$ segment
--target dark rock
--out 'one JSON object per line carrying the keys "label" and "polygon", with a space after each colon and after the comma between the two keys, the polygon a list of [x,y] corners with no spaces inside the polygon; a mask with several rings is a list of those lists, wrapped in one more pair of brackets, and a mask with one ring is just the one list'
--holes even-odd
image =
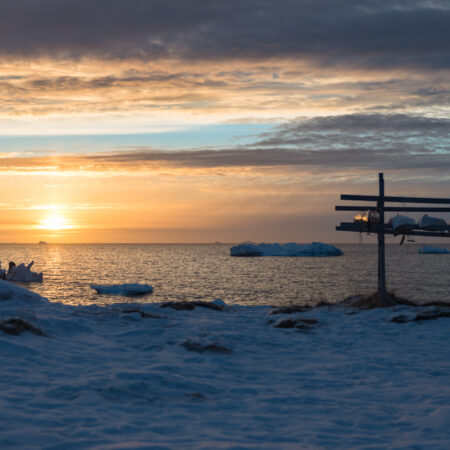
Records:
{"label": "dark rock", "polygon": [[161,308],[169,308],[181,311],[184,310],[193,310],[195,309],[195,305],[191,302],[166,302],[161,304]]}
{"label": "dark rock", "polygon": [[189,340],[187,340],[182,344],[184,348],[190,351],[200,352],[198,353],[208,352],[224,354],[232,354],[232,350],[226,347],[222,346],[218,344],[201,344],[201,343]]}
{"label": "dark rock", "polygon": [[328,307],[333,306],[336,304],[324,301],[320,301],[320,302],[316,304],[316,307]]}
{"label": "dark rock", "polygon": [[396,316],[391,319],[390,322],[397,323],[405,323],[410,321],[407,316],[401,315],[400,316]]}
{"label": "dark rock", "polygon": [[414,319],[414,321],[420,321],[435,320],[441,318],[450,318],[450,310],[446,310],[448,311],[433,311],[422,314],[417,315]]}
{"label": "dark rock", "polygon": [[450,318],[450,310],[438,310],[436,311],[428,311],[422,314],[419,314],[411,318],[403,315],[393,317],[389,322],[398,323],[402,323],[422,321],[435,320],[441,318]]}
{"label": "dark rock", "polygon": [[387,293],[385,299],[380,299],[377,292],[369,295],[358,295],[349,297],[338,303],[338,305],[348,307],[362,309],[370,309],[390,307],[398,305],[417,306],[413,303],[407,300],[397,296],[393,293]]}
{"label": "dark rock", "polygon": [[219,311],[223,311],[223,307],[211,302],[201,301],[185,301],[181,302],[166,302],[161,304],[161,308],[171,308],[177,310],[194,310],[196,306],[214,310]]}
{"label": "dark rock", "polygon": [[349,297],[338,303],[335,305],[360,309],[370,309],[391,307],[400,305],[414,307],[450,307],[450,303],[442,302],[431,302],[419,304],[418,303],[414,303],[404,298],[398,296],[394,293],[387,293],[385,301],[383,301],[378,298],[378,293],[376,292],[369,295],[358,295]]}
{"label": "dark rock", "polygon": [[0,323],[0,330],[7,334],[18,335],[26,331],[40,336],[46,336],[44,332],[38,328],[20,318],[11,318],[4,321]]}
{"label": "dark rock", "polygon": [[275,328],[294,328],[305,331],[309,330],[313,327],[311,326],[318,323],[319,322],[315,319],[309,318],[301,318],[297,319],[287,319],[279,321],[275,326]]}
{"label": "dark rock", "polygon": [[139,313],[140,314],[142,318],[150,318],[159,319],[163,318],[161,316],[147,313],[138,309],[130,308],[131,309],[126,309],[122,310],[122,313],[127,314],[135,313]]}
{"label": "dark rock", "polygon": [[291,306],[279,307],[270,312],[271,315],[276,314],[290,314],[307,311],[311,309],[311,306],[305,305],[293,305]]}
{"label": "dark rock", "polygon": [[198,401],[202,401],[206,399],[206,398],[203,394],[196,392],[191,394],[186,394],[193,400]]}
{"label": "dark rock", "polygon": [[224,308],[223,307],[211,302],[201,301],[193,301],[194,306],[198,306],[200,307],[212,309],[218,311],[223,311]]}

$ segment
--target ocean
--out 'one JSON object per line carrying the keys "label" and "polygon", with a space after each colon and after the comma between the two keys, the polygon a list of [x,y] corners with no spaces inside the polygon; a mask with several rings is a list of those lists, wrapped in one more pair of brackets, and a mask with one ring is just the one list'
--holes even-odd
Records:
{"label": "ocean", "polygon": [[[98,304],[102,305],[120,302],[131,302],[152,303],[170,301],[214,300],[219,298],[230,304],[257,305],[315,304],[321,301],[337,302],[350,295],[370,293],[377,289],[377,246],[372,244],[336,244],[345,254],[339,257],[256,257],[250,258],[230,257],[230,244],[158,244],[116,245],[110,244],[36,245],[0,244],[0,260],[5,268],[10,260],[17,263],[35,261],[33,271],[44,272],[44,282],[27,284],[28,288],[54,302],[75,305]],[[412,301],[421,302],[448,300],[450,282],[449,255],[418,254],[419,244],[400,245],[386,245],[387,282],[389,290]],[[90,284],[119,284],[124,283],[146,283],[154,286],[153,294],[130,298],[111,295],[100,295],[90,288]]]}

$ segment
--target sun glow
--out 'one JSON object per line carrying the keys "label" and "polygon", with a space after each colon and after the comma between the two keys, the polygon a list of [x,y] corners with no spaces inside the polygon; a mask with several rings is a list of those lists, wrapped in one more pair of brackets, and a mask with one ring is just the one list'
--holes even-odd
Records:
{"label": "sun glow", "polygon": [[52,214],[48,216],[44,219],[40,221],[39,228],[44,229],[55,231],[73,228],[64,217],[58,213],[52,211]]}

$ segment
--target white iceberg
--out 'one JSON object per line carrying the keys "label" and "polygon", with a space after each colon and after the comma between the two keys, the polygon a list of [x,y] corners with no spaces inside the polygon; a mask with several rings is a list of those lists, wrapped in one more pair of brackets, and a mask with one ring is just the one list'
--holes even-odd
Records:
{"label": "white iceberg", "polygon": [[120,295],[125,296],[136,296],[148,294],[153,292],[153,287],[147,284],[126,284],[106,285],[102,285],[92,284],[91,288],[97,291],[98,294]]}
{"label": "white iceberg", "polygon": [[5,269],[1,269],[1,262],[0,265],[0,277],[6,279],[7,281],[26,282],[43,282],[43,274],[31,271],[34,261],[33,261],[26,266],[24,263],[22,263],[16,266],[16,265],[10,263],[10,267],[7,272]]}
{"label": "white iceberg", "polygon": [[338,248],[334,246],[317,242],[313,242],[309,244],[299,244],[290,242],[292,243],[281,244],[277,243],[270,244],[262,243],[258,244],[252,243],[244,243],[231,247],[230,252],[231,256],[240,256],[244,257],[257,256],[267,256],[312,257],[339,256],[344,253]]}
{"label": "white iceberg", "polygon": [[447,228],[447,224],[445,220],[441,218],[431,217],[426,214],[420,218],[418,222],[418,226],[423,229],[430,231],[439,231],[444,230]]}
{"label": "white iceberg", "polygon": [[435,247],[431,246],[424,246],[419,248],[418,252],[424,254],[450,254],[450,250],[448,250],[444,248]]}

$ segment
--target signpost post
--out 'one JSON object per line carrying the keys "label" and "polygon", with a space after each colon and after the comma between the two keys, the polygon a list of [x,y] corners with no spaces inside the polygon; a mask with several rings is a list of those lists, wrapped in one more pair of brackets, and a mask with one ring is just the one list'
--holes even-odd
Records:
{"label": "signpost post", "polygon": [[437,204],[450,204],[450,198],[403,197],[393,196],[385,196],[383,173],[379,173],[379,192],[378,196],[359,195],[341,195],[341,200],[360,201],[372,201],[377,203],[375,205],[353,206],[336,206],[335,211],[376,211],[378,214],[378,220],[373,220],[369,213],[367,221],[349,222],[345,222],[336,227],[336,230],[341,231],[376,233],[378,242],[378,299],[383,305],[388,305],[390,301],[386,288],[385,257],[385,234],[416,236],[445,237],[450,237],[450,225],[443,226],[438,230],[431,231],[422,229],[418,226],[410,230],[403,232],[394,231],[389,224],[385,224],[385,211],[408,212],[450,212],[450,207],[409,207],[385,206],[385,202],[394,203],[414,203]]}

